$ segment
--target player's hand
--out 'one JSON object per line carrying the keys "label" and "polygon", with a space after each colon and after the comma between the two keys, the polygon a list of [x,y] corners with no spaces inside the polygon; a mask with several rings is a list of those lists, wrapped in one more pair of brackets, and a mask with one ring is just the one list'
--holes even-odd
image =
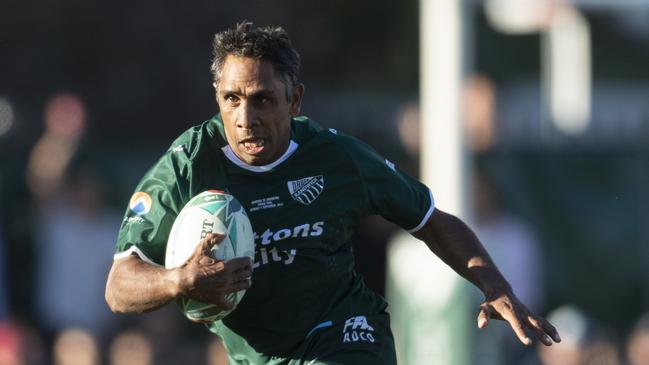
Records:
{"label": "player's hand", "polygon": [[234,305],[225,299],[225,295],[249,288],[251,284],[252,266],[250,258],[246,257],[235,258],[230,260],[223,261],[213,258],[211,251],[212,247],[222,242],[225,237],[223,234],[213,233],[207,235],[199,244],[194,252],[186,262],[180,268],[181,285],[180,292],[183,296],[203,302],[213,304],[225,310],[233,309]]}
{"label": "player's hand", "polygon": [[481,304],[477,320],[479,329],[485,328],[491,318],[503,320],[508,322],[519,339],[523,344],[528,346],[532,344],[532,339],[526,334],[526,329],[534,333],[541,343],[547,346],[552,345],[552,341],[560,343],[561,339],[555,327],[543,318],[532,314],[512,293],[505,293],[489,297]]}

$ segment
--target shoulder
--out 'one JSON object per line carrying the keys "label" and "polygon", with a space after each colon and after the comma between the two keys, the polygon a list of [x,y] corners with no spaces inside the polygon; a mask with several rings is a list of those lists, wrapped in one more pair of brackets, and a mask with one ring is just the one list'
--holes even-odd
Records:
{"label": "shoulder", "polygon": [[318,123],[312,119],[308,117],[304,116],[297,116],[292,118],[291,123],[291,139],[300,145],[306,144],[317,138],[325,129]]}
{"label": "shoulder", "polygon": [[221,135],[219,125],[220,119],[216,116],[190,128],[181,133],[170,145],[165,154],[175,160],[189,163],[199,158],[207,151],[220,148],[226,144]]}
{"label": "shoulder", "polygon": [[293,117],[292,130],[292,137],[298,144],[302,145],[308,143],[324,143],[334,145],[349,152],[354,151],[358,149],[372,151],[371,147],[362,141],[356,138],[336,129],[323,127],[315,121],[305,116]]}
{"label": "shoulder", "polygon": [[356,137],[347,134],[341,131],[332,128],[325,131],[322,137],[334,144],[351,159],[358,163],[377,160],[383,160],[379,153],[371,146],[367,143]]}
{"label": "shoulder", "polygon": [[215,126],[214,117],[188,129],[175,138],[164,153],[159,157],[157,161],[148,171],[143,178],[145,179],[153,177],[157,179],[160,176],[166,176],[172,174],[179,178],[190,175],[195,166],[199,165],[211,156],[216,155],[208,151],[219,148],[219,140],[220,136]]}

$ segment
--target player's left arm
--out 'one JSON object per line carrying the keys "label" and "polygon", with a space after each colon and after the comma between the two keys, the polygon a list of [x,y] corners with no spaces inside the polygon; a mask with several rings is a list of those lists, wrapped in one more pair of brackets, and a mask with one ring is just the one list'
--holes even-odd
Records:
{"label": "player's left arm", "polygon": [[541,317],[533,314],[516,297],[510,285],[500,272],[472,230],[460,219],[439,209],[435,209],[426,223],[412,235],[425,242],[431,250],[455,271],[475,285],[484,293],[485,299],[480,308],[477,320],[479,329],[486,327],[490,318],[501,319],[508,322],[517,336],[523,344],[530,345],[532,341],[525,332],[525,328],[531,330],[542,343],[549,346],[553,339],[556,343],[561,341],[558,332],[548,321]]}

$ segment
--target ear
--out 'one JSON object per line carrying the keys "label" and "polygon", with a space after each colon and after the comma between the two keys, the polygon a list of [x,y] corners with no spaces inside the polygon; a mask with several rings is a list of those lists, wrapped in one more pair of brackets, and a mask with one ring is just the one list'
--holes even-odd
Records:
{"label": "ear", "polygon": [[290,105],[289,112],[291,116],[297,116],[300,112],[301,104],[305,89],[304,85],[300,82],[293,90],[290,101]]}

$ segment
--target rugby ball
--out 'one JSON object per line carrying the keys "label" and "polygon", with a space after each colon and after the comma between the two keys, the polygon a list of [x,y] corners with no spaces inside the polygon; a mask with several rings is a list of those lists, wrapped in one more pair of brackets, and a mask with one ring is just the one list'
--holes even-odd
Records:
{"label": "rugby ball", "polygon": [[[223,233],[227,236],[222,242],[214,246],[211,252],[215,259],[224,260],[246,256],[254,260],[254,234],[248,217],[243,207],[235,197],[222,191],[214,190],[208,190],[197,195],[185,205],[175,220],[169,236],[166,249],[165,266],[168,269],[176,268],[185,263],[195,250],[203,237],[210,233]],[[222,310],[216,306],[187,298],[181,297],[176,301],[184,313],[190,320],[197,322],[212,322],[224,318],[232,310]],[[226,295],[226,300],[236,306],[245,294],[245,290]]]}

